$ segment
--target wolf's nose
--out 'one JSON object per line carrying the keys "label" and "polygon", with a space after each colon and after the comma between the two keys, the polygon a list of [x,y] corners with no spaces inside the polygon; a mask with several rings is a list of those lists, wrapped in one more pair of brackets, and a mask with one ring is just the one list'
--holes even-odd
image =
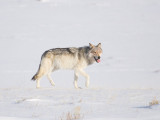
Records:
{"label": "wolf's nose", "polygon": [[100,59],[100,56],[98,56],[98,59]]}

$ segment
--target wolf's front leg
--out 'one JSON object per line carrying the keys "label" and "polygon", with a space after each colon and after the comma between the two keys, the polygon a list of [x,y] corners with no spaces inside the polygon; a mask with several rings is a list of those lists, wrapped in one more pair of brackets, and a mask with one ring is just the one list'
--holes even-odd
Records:
{"label": "wolf's front leg", "polygon": [[81,70],[83,69],[79,70],[80,74],[85,77],[86,81],[85,87],[86,85],[87,89],[89,86],[90,78],[88,74],[83,70]]}

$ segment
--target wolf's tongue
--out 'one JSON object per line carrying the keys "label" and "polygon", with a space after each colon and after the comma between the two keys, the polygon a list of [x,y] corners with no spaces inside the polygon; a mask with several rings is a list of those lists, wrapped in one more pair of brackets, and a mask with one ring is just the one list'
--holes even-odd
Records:
{"label": "wolf's tongue", "polygon": [[100,59],[98,59],[97,62],[100,63]]}

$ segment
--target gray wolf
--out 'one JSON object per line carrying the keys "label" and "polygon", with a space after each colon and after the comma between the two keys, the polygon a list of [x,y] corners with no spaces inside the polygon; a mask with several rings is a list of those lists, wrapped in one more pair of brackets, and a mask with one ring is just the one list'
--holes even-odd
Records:
{"label": "gray wolf", "polygon": [[36,87],[39,88],[40,86],[40,79],[44,76],[46,75],[50,82],[53,86],[55,85],[51,77],[51,73],[57,70],[62,69],[69,69],[74,70],[74,84],[75,88],[79,88],[77,84],[77,82],[79,74],[85,77],[86,78],[86,82],[85,86],[88,87],[89,85],[89,76],[83,69],[92,64],[95,62],[99,63],[102,52],[101,43],[100,43],[96,46],[90,43],[89,42],[89,46],[86,46],[77,48],[73,47],[67,48],[56,48],[45,51],[42,56],[38,71],[37,72],[33,77],[32,80],[36,80]]}

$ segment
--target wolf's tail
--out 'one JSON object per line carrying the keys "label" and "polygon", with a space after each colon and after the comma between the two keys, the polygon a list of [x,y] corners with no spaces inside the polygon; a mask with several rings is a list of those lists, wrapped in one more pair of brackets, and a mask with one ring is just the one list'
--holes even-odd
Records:
{"label": "wolf's tail", "polygon": [[31,80],[35,81],[36,80],[39,78],[40,78],[40,72],[41,64],[40,64],[37,72],[32,78]]}
{"label": "wolf's tail", "polygon": [[38,79],[38,74],[37,73],[32,77],[31,81],[32,80],[34,81]]}
{"label": "wolf's tail", "polygon": [[45,54],[48,54],[46,52],[42,55],[41,59],[41,63],[40,61],[39,67],[37,73],[32,77],[32,81],[33,79],[34,81],[39,79],[48,72],[48,68],[49,70],[48,65],[50,68],[52,63],[51,60],[49,58],[45,57]]}

